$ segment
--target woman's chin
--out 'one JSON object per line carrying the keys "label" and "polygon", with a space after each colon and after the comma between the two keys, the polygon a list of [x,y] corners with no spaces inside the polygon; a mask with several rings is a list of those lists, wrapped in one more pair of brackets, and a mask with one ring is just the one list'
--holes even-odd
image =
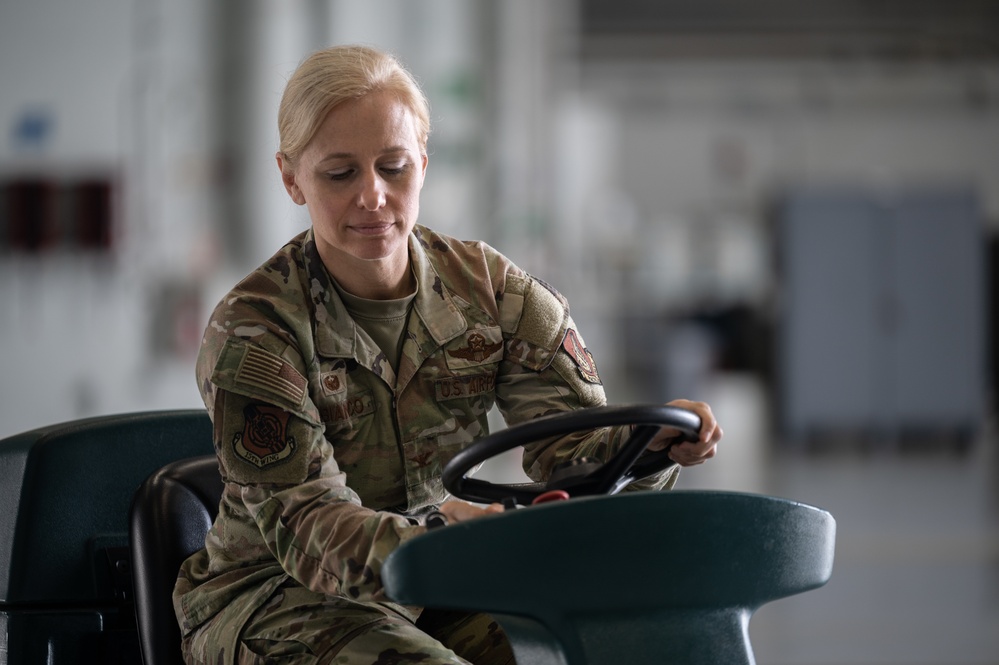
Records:
{"label": "woman's chin", "polygon": [[378,261],[390,258],[400,252],[408,252],[408,246],[405,239],[390,237],[374,237],[356,240],[343,249],[355,258],[362,261]]}

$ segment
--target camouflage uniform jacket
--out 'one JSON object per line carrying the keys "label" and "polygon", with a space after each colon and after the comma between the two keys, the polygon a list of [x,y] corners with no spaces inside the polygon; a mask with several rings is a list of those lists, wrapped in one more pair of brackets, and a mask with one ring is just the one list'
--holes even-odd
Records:
{"label": "camouflage uniform jacket", "polygon": [[[216,308],[207,327],[197,367],[200,390],[213,422],[214,441],[226,490],[204,549],[185,561],[174,593],[175,607],[185,635],[233,602],[244,608],[247,616],[290,576],[312,590],[362,601],[386,602],[380,579],[381,562],[400,543],[425,531],[407,517],[446,499],[440,478],[443,465],[458,451],[487,433],[487,413],[495,402],[510,425],[546,414],[606,403],[592,357],[582,344],[562,297],[483,243],[458,241],[417,226],[410,238],[410,257],[418,285],[396,373],[364,331],[348,315],[316,250],[311,230],[302,233],[234,288]],[[584,455],[605,456],[625,433],[619,429],[578,434],[528,446],[524,458],[525,471],[534,479],[544,478],[559,460]],[[652,483],[658,488],[673,482],[671,474]]]}

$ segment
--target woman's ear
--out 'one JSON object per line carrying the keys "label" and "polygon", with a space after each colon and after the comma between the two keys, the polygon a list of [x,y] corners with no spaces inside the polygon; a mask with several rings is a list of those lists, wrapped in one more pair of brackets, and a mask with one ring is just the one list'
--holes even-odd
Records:
{"label": "woman's ear", "polygon": [[421,161],[422,165],[421,172],[421,178],[420,189],[422,190],[423,185],[425,181],[425,177],[428,164],[428,156],[425,151],[421,153]]}
{"label": "woman's ear", "polygon": [[294,202],[299,205],[304,205],[306,201],[301,189],[298,185],[296,181],[295,173],[285,155],[281,152],[276,152],[276,159],[278,167],[281,173],[282,181],[289,195]]}

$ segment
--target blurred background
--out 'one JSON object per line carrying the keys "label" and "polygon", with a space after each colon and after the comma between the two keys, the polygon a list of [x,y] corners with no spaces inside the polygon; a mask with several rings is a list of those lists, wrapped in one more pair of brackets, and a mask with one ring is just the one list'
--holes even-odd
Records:
{"label": "blurred background", "polygon": [[363,42],[394,51],[417,75],[431,100],[434,126],[420,221],[448,234],[485,240],[564,293],[597,361],[611,403],[658,402],[682,396],[710,401],[726,431],[722,454],[708,465],[684,471],[680,487],[764,492],[822,506],[838,518],[837,568],[825,588],[764,607],[752,621],[751,634],[760,664],[999,664],[999,492],[993,393],[996,230],[999,225],[999,4],[991,0],[502,0],[89,0],[1,0],[0,19],[0,436],[84,416],[148,409],[201,408],[192,368],[207,314],[223,293],[309,223],[283,192],[274,162],[277,105],[286,78],[308,52],[332,43]]}

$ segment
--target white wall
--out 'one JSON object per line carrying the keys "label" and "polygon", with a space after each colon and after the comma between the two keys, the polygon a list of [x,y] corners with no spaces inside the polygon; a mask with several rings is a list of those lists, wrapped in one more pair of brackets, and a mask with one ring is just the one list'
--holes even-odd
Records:
{"label": "white wall", "polygon": [[[424,193],[423,220],[443,230],[477,235],[486,222],[467,224],[481,207],[483,175],[480,169],[483,94],[479,4],[449,0],[412,4],[395,2],[361,4],[335,0],[253,0],[207,3],[196,0],[97,0],[85,3],[44,0],[0,5],[0,177],[33,176],[59,182],[88,175],[111,176],[115,185],[115,243],[112,252],[82,254],[60,249],[39,254],[3,253],[0,263],[0,436],[60,421],[111,412],[202,406],[193,378],[194,356],[207,313],[230,286],[308,224],[304,210],[292,204],[282,188],[275,164],[277,106],[287,77],[310,50],[334,42],[366,42],[394,51],[416,71],[431,98],[436,128],[431,145],[431,177]],[[47,122],[51,130],[36,142],[19,141],[14,131],[26,115]]]}
{"label": "white wall", "polygon": [[[82,255],[58,250],[39,255],[8,255],[0,258],[0,305],[5,313],[0,324],[0,431],[4,434],[109,409],[130,409],[152,404],[194,404],[190,394],[173,388],[175,368],[149,358],[150,317],[146,305],[152,296],[146,275],[171,248],[164,242],[153,252],[143,250],[147,236],[186,239],[183,226],[170,233],[154,231],[155,199],[139,204],[134,184],[156,182],[158,191],[169,186],[169,174],[164,172],[158,133],[151,133],[138,145],[141,130],[149,130],[142,116],[171,83],[163,58],[153,50],[163,48],[161,30],[150,30],[143,10],[124,0],[72,3],[46,0],[32,3],[5,3],[0,11],[0,172],[6,176],[33,175],[56,181],[94,174],[113,177],[117,192],[118,249],[136,248],[138,252]],[[16,139],[14,131],[26,113],[42,113],[50,120],[51,131],[39,142],[28,145]],[[159,105],[162,119],[187,120]],[[136,216],[126,220],[122,214],[127,208]],[[131,159],[141,149],[142,161]],[[175,49],[184,45],[167,39]]]}
{"label": "white wall", "polygon": [[31,155],[20,151],[10,132],[24,112],[38,109],[49,113],[54,121],[54,132],[40,157],[57,155],[60,162],[110,165],[115,163],[123,148],[123,138],[119,129],[126,117],[125,97],[132,53],[131,0],[98,0],[86,3],[67,3],[61,0],[41,0],[29,3],[6,2],[0,9],[0,75],[4,91],[0,98],[0,159],[5,166],[15,159],[35,161]]}

